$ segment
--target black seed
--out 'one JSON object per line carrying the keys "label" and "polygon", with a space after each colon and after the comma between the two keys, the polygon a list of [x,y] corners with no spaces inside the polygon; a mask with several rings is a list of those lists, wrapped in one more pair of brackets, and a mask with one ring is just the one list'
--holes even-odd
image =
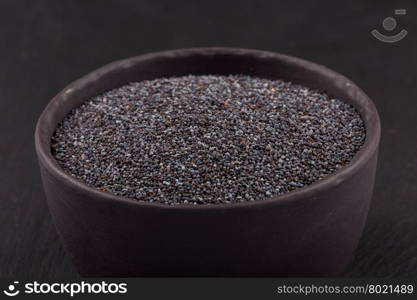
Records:
{"label": "black seed", "polygon": [[167,78],[131,83],[93,98],[71,112],[59,125],[51,140],[53,154],[62,168],[80,180],[100,190],[141,201],[157,202],[168,205],[185,204],[212,204],[256,201],[282,194],[308,185],[331,174],[348,163],[363,144],[365,137],[365,127],[358,113],[351,105],[330,97],[326,94],[284,81],[255,78],[241,75],[219,76],[190,76]]}

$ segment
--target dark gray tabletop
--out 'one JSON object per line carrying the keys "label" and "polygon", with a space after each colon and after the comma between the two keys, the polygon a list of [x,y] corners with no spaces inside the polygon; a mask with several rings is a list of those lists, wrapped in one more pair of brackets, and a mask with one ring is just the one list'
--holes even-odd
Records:
{"label": "dark gray tabletop", "polygon": [[[411,1],[394,4],[366,1],[347,2],[321,1],[319,6],[312,1],[251,1],[51,1],[26,1],[0,0],[0,264],[0,277],[31,277],[78,276],[61,245],[49,215],[39,177],[33,143],[35,121],[51,97],[72,80],[110,61],[151,51],[176,48],[206,46],[227,46],[271,50],[305,58],[328,66],[349,77],[365,90],[375,102],[380,113],[383,128],[380,155],[374,196],[366,227],[353,264],[347,272],[346,276],[417,276],[417,37],[417,4]],[[386,33],[382,27],[382,19],[394,16],[398,23],[394,34],[405,28],[410,33],[402,41],[390,44],[378,41],[369,33],[374,28]],[[407,15],[395,16],[394,9],[407,8]]]}

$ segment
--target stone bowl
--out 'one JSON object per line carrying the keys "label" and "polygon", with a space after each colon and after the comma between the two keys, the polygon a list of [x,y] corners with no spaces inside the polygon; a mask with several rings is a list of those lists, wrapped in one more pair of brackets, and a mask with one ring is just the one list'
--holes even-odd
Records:
{"label": "stone bowl", "polygon": [[[197,48],[151,53],[114,62],[96,70],[69,85],[53,98],[39,118],[35,134],[35,142],[43,184],[49,208],[61,240],[80,274],[84,276],[330,276],[341,274],[350,263],[364,227],[372,195],[380,136],[380,121],[374,104],[362,90],[345,77],[323,66],[301,59],[281,54],[256,50],[221,48]],[[58,123],[73,109],[91,97],[131,82],[186,74],[243,74],[273,79],[282,79],[324,91],[355,106],[364,120],[367,132],[364,145],[350,163],[331,175],[310,185],[282,195],[263,200],[243,203],[214,205],[198,205],[182,204],[174,206],[142,202],[113,195],[93,188],[74,178],[61,169],[52,155],[50,139]]]}

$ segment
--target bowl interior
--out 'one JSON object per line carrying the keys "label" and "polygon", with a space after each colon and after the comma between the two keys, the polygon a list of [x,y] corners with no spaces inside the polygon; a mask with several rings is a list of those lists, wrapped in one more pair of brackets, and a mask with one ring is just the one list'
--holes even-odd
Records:
{"label": "bowl interior", "polygon": [[154,53],[115,62],[105,66],[87,75],[71,84],[56,96],[48,110],[51,111],[47,124],[52,134],[58,122],[62,120],[71,110],[90,98],[106,91],[116,88],[134,81],[150,80],[155,78],[179,76],[191,74],[197,75],[210,74],[226,75],[233,74],[241,74],[273,79],[279,79],[299,84],[326,92],[332,97],[336,97],[353,105],[357,108],[368,128],[370,119],[374,117],[371,113],[377,112],[368,98],[358,87],[345,77],[322,66],[300,59],[284,55],[254,50],[250,50],[219,48],[209,48],[207,49],[188,49]]}
{"label": "bowl interior", "polygon": [[365,163],[377,149],[380,135],[380,126],[378,114],[373,103],[362,90],[347,78],[323,66],[290,56],[275,53],[256,50],[221,48],[198,48],[194,49],[184,49],[153,53],[114,62],[103,67],[89,74],[70,84],[51,101],[42,114],[38,122],[35,135],[37,152],[41,163],[48,166],[56,176],[66,177],[51,154],[50,140],[58,123],[73,109],[92,97],[104,92],[135,81],[149,80],[157,78],[187,75],[192,74],[196,75],[213,74],[223,75],[236,74],[241,74],[288,81],[326,92],[330,95],[353,105],[360,113],[366,128],[366,139],[364,145],[349,164],[328,177],[303,189],[317,188],[321,185],[329,184],[332,178],[337,181],[336,175],[348,176],[361,163]]}

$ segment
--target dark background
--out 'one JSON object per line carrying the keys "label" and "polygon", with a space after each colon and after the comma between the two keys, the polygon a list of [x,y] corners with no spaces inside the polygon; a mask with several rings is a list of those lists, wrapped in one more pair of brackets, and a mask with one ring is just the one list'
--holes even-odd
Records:
{"label": "dark background", "polygon": [[[33,277],[76,276],[76,272],[60,243],[48,212],[38,172],[33,143],[33,132],[37,118],[50,99],[69,82],[110,61],[151,51],[186,47],[223,46],[265,49],[299,56],[325,65],[349,77],[365,90],[375,102],[380,113],[383,128],[380,155],[374,196],[366,227],[353,263],[345,276],[417,276],[417,56],[417,2],[347,1],[176,1],[41,1],[0,0],[0,277]],[[376,28],[385,33],[381,25],[383,19],[389,16],[395,17],[399,23],[394,33],[405,27],[410,33],[404,40],[394,44],[385,44],[374,39],[369,31]],[[407,8],[407,16],[394,16],[396,8]]]}

